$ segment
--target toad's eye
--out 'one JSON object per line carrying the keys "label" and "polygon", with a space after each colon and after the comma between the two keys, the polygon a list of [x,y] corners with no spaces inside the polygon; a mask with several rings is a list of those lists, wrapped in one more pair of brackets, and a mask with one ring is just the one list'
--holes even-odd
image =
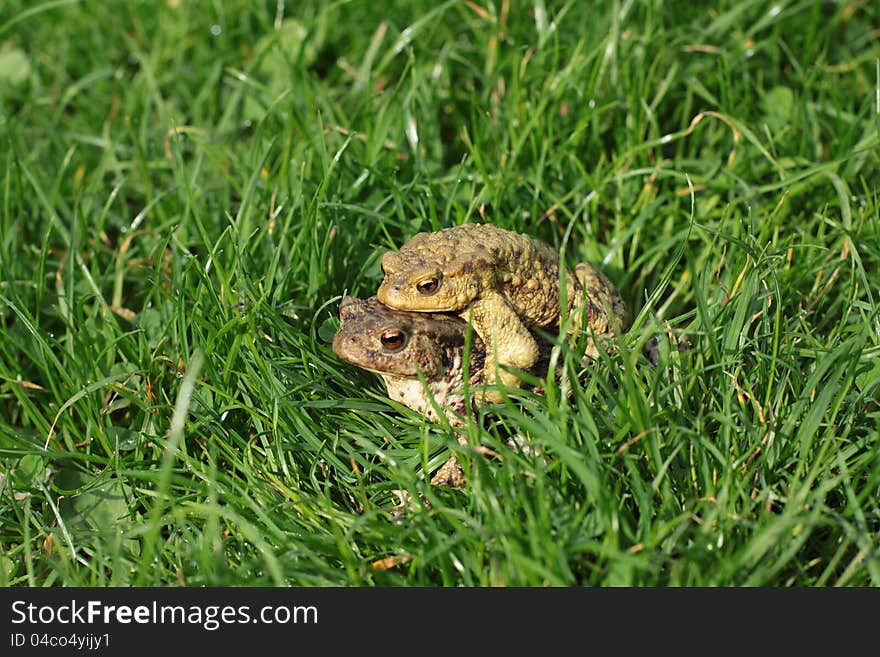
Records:
{"label": "toad's eye", "polygon": [[386,351],[393,352],[399,351],[406,345],[407,337],[403,331],[394,329],[386,331],[381,335],[380,340],[382,345]]}
{"label": "toad's eye", "polygon": [[439,287],[439,279],[435,277],[427,278],[420,281],[416,284],[417,289],[420,294],[425,296],[435,294]]}

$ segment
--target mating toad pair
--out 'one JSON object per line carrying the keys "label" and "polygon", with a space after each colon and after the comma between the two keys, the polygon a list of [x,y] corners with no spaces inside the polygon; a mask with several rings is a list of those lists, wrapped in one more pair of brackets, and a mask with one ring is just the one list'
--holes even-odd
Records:
{"label": "mating toad pair", "polygon": [[[598,353],[594,339],[613,336],[626,325],[626,309],[618,292],[602,272],[585,262],[561,272],[559,254],[551,247],[531,237],[486,224],[459,226],[415,235],[396,252],[385,252],[382,262],[384,277],[376,296],[367,300],[345,297],[340,306],[341,327],[333,341],[333,351],[344,360],[383,376],[389,396],[436,422],[439,418],[434,406],[439,407],[454,426],[461,426],[464,409],[464,356],[468,321],[474,332],[469,357],[469,383],[474,393],[485,384],[522,385],[515,369],[546,376],[550,345],[531,330],[556,331],[562,319],[567,318],[568,336],[583,330],[588,338],[586,354],[594,358]],[[489,388],[471,398],[475,404],[502,400],[498,388]]]}

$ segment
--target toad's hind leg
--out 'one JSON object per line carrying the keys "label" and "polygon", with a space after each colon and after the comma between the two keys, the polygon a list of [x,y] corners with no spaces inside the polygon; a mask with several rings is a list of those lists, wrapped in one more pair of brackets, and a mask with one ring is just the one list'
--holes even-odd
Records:
{"label": "toad's hind leg", "polygon": [[[473,302],[464,317],[470,321],[487,346],[486,373],[484,379],[487,384],[500,383],[507,386],[520,387],[521,380],[512,372],[505,370],[500,366],[506,366],[523,370],[529,370],[538,359],[539,351],[535,339],[503,295],[494,291]],[[501,401],[502,397],[498,391],[486,391],[482,400],[494,403]],[[496,360],[498,365],[495,369]]]}
{"label": "toad's hind leg", "polygon": [[[605,275],[595,267],[587,263],[580,263],[575,268],[575,274],[582,288],[580,296],[575,300],[575,309],[578,314],[577,327],[601,337],[614,338],[617,332],[625,330],[628,325],[628,312],[625,304],[617,289]],[[586,355],[594,358],[599,355],[592,337],[586,349]]]}

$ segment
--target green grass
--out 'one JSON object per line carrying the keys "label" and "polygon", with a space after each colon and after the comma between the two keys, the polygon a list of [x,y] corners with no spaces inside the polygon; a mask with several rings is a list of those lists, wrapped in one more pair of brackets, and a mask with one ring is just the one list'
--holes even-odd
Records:
{"label": "green grass", "polygon": [[[258,2],[124,2],[4,0],[0,8],[0,559],[0,585],[669,585],[880,586],[880,100],[880,7],[872,2],[730,2],[712,11],[674,2]],[[341,362],[329,351],[340,295],[370,296],[381,278],[379,257],[417,232],[480,219],[528,233],[564,250],[569,263],[595,261],[617,283],[634,310],[634,327],[580,383],[568,354],[570,398],[552,386],[545,399],[517,392],[470,428],[471,448],[458,448],[454,434],[387,400],[379,377]],[[459,451],[470,479],[466,490],[431,489],[424,476],[448,457]],[[396,517],[397,489],[423,494],[432,504]],[[528,438],[545,457],[515,454],[504,445],[511,434]],[[662,334],[660,365],[648,365],[641,348],[653,335]],[[478,443],[494,448],[502,461],[474,456]],[[386,571],[371,565],[389,555],[406,558]]]}

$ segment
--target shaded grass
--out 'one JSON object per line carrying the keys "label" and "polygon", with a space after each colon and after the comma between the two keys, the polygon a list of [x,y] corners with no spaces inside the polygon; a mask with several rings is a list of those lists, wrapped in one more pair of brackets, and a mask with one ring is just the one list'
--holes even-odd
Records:
{"label": "shaded grass", "polygon": [[[0,394],[0,582],[24,585],[240,584],[355,585],[877,585],[880,473],[878,332],[879,211],[876,10],[869,4],[747,2],[700,14],[658,3],[434,5],[223,3],[28,3],[10,0],[0,8],[0,53],[24,54],[27,70],[0,85]],[[379,256],[416,233],[474,219],[526,232],[564,249],[569,262],[596,261],[622,289],[636,317],[618,355],[602,359],[579,381],[574,355],[563,349],[569,376],[543,399],[517,392],[470,428],[471,447],[459,447],[452,433],[387,400],[378,378],[339,361],[328,349],[341,294],[372,295],[380,279]],[[433,490],[424,480],[453,450],[459,453],[470,481],[467,491]],[[399,491],[424,496],[432,506],[395,514]],[[662,334],[660,365],[649,367],[641,349],[657,333]],[[505,444],[509,436],[525,437],[542,455],[513,453]],[[370,565],[385,556],[412,557],[386,572]],[[503,455],[501,463],[475,455],[479,443]]]}

